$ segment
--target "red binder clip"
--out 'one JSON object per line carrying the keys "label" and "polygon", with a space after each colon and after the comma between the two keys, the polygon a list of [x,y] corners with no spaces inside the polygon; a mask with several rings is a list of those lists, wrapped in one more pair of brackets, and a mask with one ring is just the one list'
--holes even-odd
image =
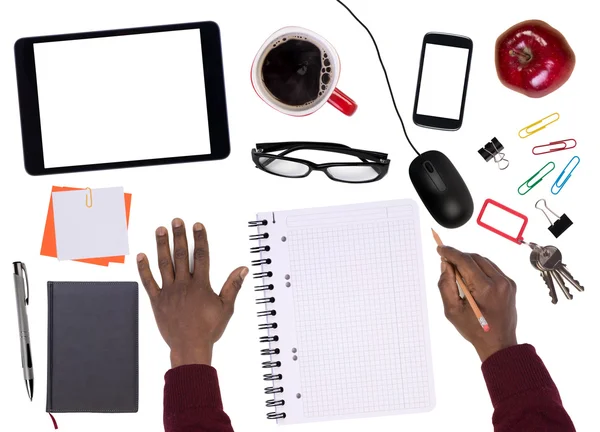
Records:
{"label": "red binder clip", "polygon": [[[528,222],[528,217],[506,206],[491,199],[486,199],[481,210],[477,219],[477,224],[484,228],[501,236],[515,243],[520,244],[524,243],[523,234]],[[487,208],[490,204],[495,206],[523,220],[520,230],[516,236],[512,236],[482,221],[482,218]]]}

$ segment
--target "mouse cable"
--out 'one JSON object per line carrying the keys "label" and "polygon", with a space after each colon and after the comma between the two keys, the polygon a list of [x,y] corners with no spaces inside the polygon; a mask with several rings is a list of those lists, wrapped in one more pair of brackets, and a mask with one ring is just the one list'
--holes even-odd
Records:
{"label": "mouse cable", "polygon": [[392,101],[394,107],[397,115],[401,123],[404,134],[408,142],[414,151],[420,156],[420,153],[415,147],[412,143],[408,135],[402,118],[397,107],[393,92],[391,86],[386,69],[383,62],[379,49],[374,37],[371,32],[365,24],[353,13],[351,9],[347,6],[340,0],[335,0],[340,4],[353,16],[356,20],[367,32],[371,38],[375,47],[379,61],[383,70],[385,77]]}

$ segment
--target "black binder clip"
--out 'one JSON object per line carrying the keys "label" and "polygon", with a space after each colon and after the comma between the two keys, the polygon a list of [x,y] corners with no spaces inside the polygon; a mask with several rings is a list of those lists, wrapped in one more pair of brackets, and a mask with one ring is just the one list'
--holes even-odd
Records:
{"label": "black binder clip", "polygon": [[478,150],[478,152],[484,159],[487,162],[492,159],[498,164],[498,168],[502,170],[506,169],[509,165],[509,161],[505,158],[505,154],[501,151],[504,150],[504,147],[495,136],[491,141],[486,144],[485,146]]}
{"label": "black binder clip", "polygon": [[[541,199],[536,202],[535,207],[543,212],[546,217],[550,223],[549,231],[557,238],[565,232],[573,223],[565,213],[560,217],[547,206],[545,199]],[[558,219],[553,223],[552,221],[546,212],[547,211],[551,213]],[[539,207],[539,204],[543,202],[544,208]]]}

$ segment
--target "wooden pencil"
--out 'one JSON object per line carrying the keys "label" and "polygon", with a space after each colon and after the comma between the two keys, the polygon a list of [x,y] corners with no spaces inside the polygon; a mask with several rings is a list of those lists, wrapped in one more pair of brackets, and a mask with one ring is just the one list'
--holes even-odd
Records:
{"label": "wooden pencil", "polygon": [[[453,266],[455,270],[456,277],[456,281],[461,289],[467,301],[474,313],[484,331],[485,332],[489,332],[490,328],[486,320],[482,314],[477,304],[473,298],[472,295],[464,283],[461,275],[456,266]],[[435,240],[438,246],[444,246],[438,234],[432,229],[432,233]],[[451,262],[447,264],[452,265]]]}

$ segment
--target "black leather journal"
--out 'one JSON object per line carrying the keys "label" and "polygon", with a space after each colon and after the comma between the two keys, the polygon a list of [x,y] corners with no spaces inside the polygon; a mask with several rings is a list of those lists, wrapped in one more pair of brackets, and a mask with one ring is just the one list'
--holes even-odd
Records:
{"label": "black leather journal", "polygon": [[48,282],[48,355],[47,412],[138,412],[138,284],[134,282]]}

